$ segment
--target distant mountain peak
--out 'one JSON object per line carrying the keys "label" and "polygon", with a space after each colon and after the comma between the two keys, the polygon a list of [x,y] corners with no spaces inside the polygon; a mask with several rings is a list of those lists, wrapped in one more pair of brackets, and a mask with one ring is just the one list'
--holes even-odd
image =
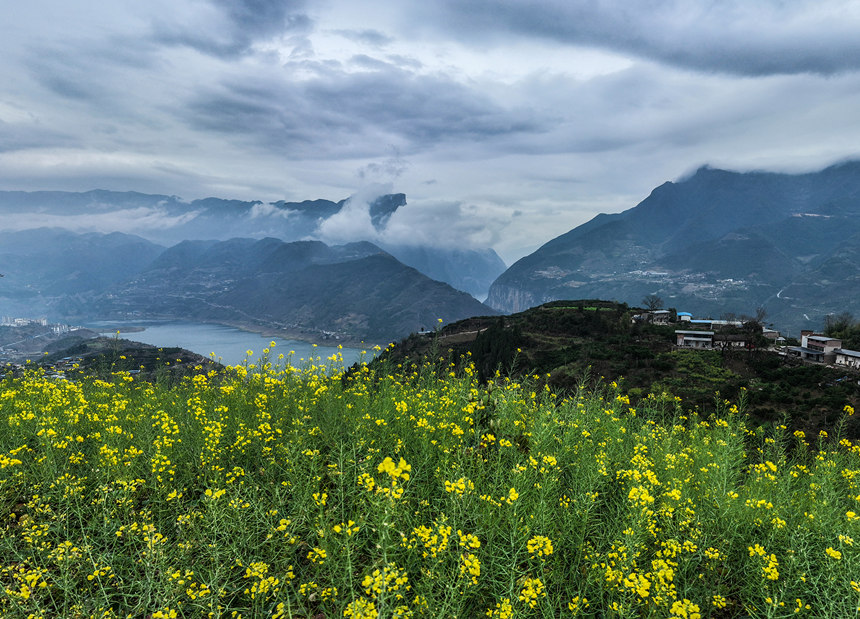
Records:
{"label": "distant mountain peak", "polygon": [[393,213],[400,207],[406,205],[406,195],[401,193],[379,196],[369,204],[369,210],[373,226],[378,230],[384,228]]}

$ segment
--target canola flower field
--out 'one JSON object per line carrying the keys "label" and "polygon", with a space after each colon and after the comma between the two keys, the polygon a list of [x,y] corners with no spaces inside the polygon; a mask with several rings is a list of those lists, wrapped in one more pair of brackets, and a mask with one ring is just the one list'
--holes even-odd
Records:
{"label": "canola flower field", "polygon": [[304,617],[308,618],[481,617],[856,617],[860,612],[860,447],[838,436],[791,436],[784,427],[750,428],[738,407],[717,399],[709,417],[684,412],[683,403],[667,394],[651,395],[634,409],[613,383],[562,396],[550,392],[535,378],[517,382],[499,377],[489,385],[478,385],[473,367],[440,360],[412,369],[365,365],[346,373],[336,357],[292,367],[287,360],[271,362],[268,349],[259,362],[194,376],[174,385],[146,383],[120,371],[107,380],[56,381],[35,370],[0,382],[0,617]]}

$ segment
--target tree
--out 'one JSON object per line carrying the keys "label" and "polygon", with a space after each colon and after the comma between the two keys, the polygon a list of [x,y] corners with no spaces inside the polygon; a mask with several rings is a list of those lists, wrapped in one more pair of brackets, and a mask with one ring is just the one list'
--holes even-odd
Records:
{"label": "tree", "polygon": [[649,310],[652,311],[660,309],[663,307],[663,301],[661,297],[655,294],[650,294],[645,296],[642,300],[643,305]]}
{"label": "tree", "polygon": [[762,333],[767,315],[767,310],[762,306],[756,307],[755,316],[741,315],[739,318],[743,324],[743,329],[751,333]]}
{"label": "tree", "polygon": [[854,319],[851,313],[846,311],[839,314],[828,314],[825,318],[824,334],[830,337],[838,337],[843,336],[846,332],[851,330],[854,326]]}

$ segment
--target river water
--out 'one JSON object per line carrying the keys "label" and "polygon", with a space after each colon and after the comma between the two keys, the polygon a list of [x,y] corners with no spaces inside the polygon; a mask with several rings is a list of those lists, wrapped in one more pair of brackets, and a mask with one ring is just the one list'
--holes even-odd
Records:
{"label": "river water", "polygon": [[[318,346],[305,342],[274,337],[265,337],[258,334],[222,325],[188,322],[139,322],[111,321],[90,323],[84,326],[96,330],[122,330],[120,337],[160,347],[180,347],[216,360],[226,365],[239,365],[247,359],[248,363],[257,363],[265,348],[269,348],[271,362],[276,362],[279,354],[291,357],[292,364],[298,366],[304,361],[320,357],[324,364],[329,357],[340,352],[343,356],[344,364],[348,366],[362,358],[369,362],[373,351],[369,351],[362,356],[362,349]],[[130,332],[125,330],[141,326],[144,331]]]}

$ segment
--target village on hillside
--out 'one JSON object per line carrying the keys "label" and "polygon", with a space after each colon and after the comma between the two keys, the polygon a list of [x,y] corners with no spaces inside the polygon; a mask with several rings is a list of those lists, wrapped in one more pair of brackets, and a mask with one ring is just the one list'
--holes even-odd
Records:
{"label": "village on hillside", "polygon": [[666,325],[676,323],[690,328],[675,330],[675,347],[681,349],[724,350],[749,350],[760,348],[757,342],[767,341],[767,348],[781,354],[807,362],[818,363],[851,369],[860,370],[860,351],[843,348],[841,339],[810,330],[801,330],[800,346],[789,346],[777,330],[765,327],[757,320],[696,319],[688,312],[660,309],[634,315],[632,321]]}

